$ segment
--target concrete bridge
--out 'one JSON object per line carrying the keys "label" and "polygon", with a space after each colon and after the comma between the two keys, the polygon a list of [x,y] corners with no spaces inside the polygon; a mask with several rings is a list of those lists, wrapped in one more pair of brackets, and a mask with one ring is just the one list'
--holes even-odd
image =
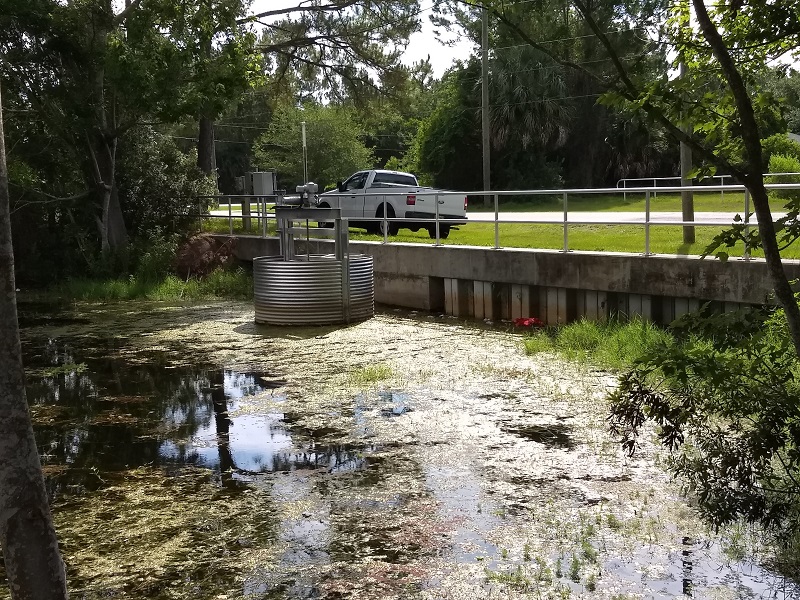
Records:
{"label": "concrete bridge", "polygon": [[[419,244],[350,241],[350,252],[372,256],[374,260],[376,302],[386,305],[441,312],[455,316],[497,320],[536,316],[552,326],[584,317],[595,320],[617,315],[631,317],[638,316],[664,324],[708,301],[718,311],[734,310],[743,305],[771,303],[771,288],[764,260],[731,259],[726,262],[693,256],[641,255],[622,253],[512,249],[460,246],[435,246]],[[280,254],[278,239],[253,236],[223,236],[236,238],[235,253],[240,260],[250,261],[257,256]],[[310,240],[309,253],[332,253],[332,241]],[[789,278],[800,278],[800,260],[785,260],[784,265]],[[306,241],[295,239],[296,254],[306,253]]]}

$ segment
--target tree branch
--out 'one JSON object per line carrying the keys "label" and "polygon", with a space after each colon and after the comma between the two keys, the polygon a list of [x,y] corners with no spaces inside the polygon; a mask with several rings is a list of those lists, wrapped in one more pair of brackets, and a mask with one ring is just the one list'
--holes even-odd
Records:
{"label": "tree branch", "polygon": [[116,27],[122,24],[128,17],[132,12],[136,10],[141,3],[141,0],[134,0],[129,3],[123,11],[114,17],[113,22],[113,26]]}
{"label": "tree branch", "polygon": [[266,17],[270,17],[293,14],[294,13],[318,13],[342,10],[359,3],[360,0],[348,0],[348,1],[336,4],[330,4],[315,6],[303,5],[302,1],[298,6],[282,9],[277,9],[263,12],[252,15],[236,20],[236,24],[243,24]]}
{"label": "tree branch", "polygon": [[736,167],[723,157],[717,155],[698,142],[696,138],[684,131],[676,125],[656,106],[648,99],[640,97],[641,92],[631,80],[627,73],[609,39],[600,29],[590,13],[588,7],[580,0],[571,0],[578,10],[593,33],[602,44],[617,70],[624,88],[623,96],[631,102],[638,102],[643,110],[666,129],[672,137],[688,145],[701,156],[709,162],[723,168],[742,181],[746,173]]}

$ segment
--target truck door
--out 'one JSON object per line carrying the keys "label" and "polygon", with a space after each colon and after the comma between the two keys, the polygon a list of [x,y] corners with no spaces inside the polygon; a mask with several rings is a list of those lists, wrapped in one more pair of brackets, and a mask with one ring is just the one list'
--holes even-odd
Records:
{"label": "truck door", "polygon": [[364,216],[364,198],[366,182],[367,182],[368,172],[358,172],[351,176],[343,185],[343,190],[338,193],[340,203],[339,203],[342,213],[342,217],[352,219],[359,218]]}

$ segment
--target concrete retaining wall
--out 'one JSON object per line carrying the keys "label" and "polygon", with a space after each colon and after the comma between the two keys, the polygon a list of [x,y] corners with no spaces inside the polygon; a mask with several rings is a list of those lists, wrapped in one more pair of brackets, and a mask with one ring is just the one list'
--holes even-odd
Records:
{"label": "concrete retaining wall", "polygon": [[[376,302],[384,304],[484,319],[511,319],[523,316],[535,316],[550,324],[565,323],[581,317],[605,319],[612,315],[640,316],[664,324],[710,300],[716,310],[732,310],[742,305],[769,303],[771,287],[763,260],[731,260],[724,262],[709,258],[666,256],[649,256],[615,253],[571,252],[455,246],[368,242],[350,242],[351,252],[370,255],[374,258]],[[278,239],[237,236],[236,255],[246,261],[258,256],[279,254]],[[315,240],[310,243],[310,253],[332,253],[332,243],[326,240]],[[789,278],[800,278],[800,261],[783,261]],[[306,251],[305,242],[296,240],[295,247],[298,255]]]}

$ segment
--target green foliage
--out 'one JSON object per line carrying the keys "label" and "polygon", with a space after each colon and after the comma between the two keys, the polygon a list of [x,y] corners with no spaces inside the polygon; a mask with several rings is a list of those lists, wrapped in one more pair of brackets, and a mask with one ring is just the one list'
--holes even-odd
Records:
{"label": "green foliage", "polygon": [[[794,173],[798,175],[778,175],[765,178],[765,183],[800,183],[800,144],[796,144],[796,154],[788,155],[773,153],[769,162],[769,172],[774,173]],[[800,190],[774,190],[769,193],[771,198],[778,199],[790,211],[795,211],[800,203]],[[797,215],[793,215],[791,219],[780,219],[776,221],[779,227],[785,228],[783,239],[784,243],[794,241],[800,232],[793,232],[799,227],[797,223]],[[785,236],[789,233],[790,237]]]}
{"label": "green foliage", "polygon": [[[754,168],[763,172],[765,165],[759,152],[746,151],[744,139],[763,138],[786,131],[781,105],[772,86],[764,84],[775,74],[770,64],[774,57],[782,54],[795,45],[800,31],[792,3],[781,1],[769,6],[750,4],[743,11],[735,4],[718,4],[707,8],[710,29],[714,29],[719,46],[714,50],[701,29],[690,22],[688,1],[666,6],[666,17],[661,24],[653,24],[661,30],[661,41],[668,40],[676,50],[673,66],[685,65],[685,73],[678,77],[655,76],[644,80],[629,80],[601,99],[605,104],[642,111],[652,119],[669,124],[671,134],[676,137],[680,128],[689,128],[694,142],[703,147],[703,154],[695,153],[695,160],[704,161],[700,170],[722,168],[737,171],[739,176]],[[719,51],[731,57],[730,70],[719,68]],[[752,111],[755,118],[755,128],[741,118],[740,110]],[[741,102],[746,96],[751,107],[744,108]]]}
{"label": "green foliage", "polygon": [[374,167],[374,158],[371,152],[360,139],[361,130],[355,120],[353,111],[342,107],[309,103],[302,108],[284,105],[277,109],[267,131],[255,141],[254,152],[258,166],[277,170],[280,186],[290,190],[303,181],[301,122],[306,121],[308,168],[309,179],[319,184],[321,190],[339,180],[344,180],[355,171]]}
{"label": "green foliage", "polygon": [[580,582],[580,570],[582,565],[580,559],[574,554],[572,554],[569,570],[569,577],[572,581],[577,583]]}
{"label": "green foliage", "polygon": [[761,525],[776,534],[779,542],[788,541],[787,533],[797,531],[800,524],[800,386],[796,377],[800,374],[800,363],[789,337],[782,309],[769,313],[753,310],[711,315],[706,311],[685,316],[674,324],[678,339],[667,340],[642,355],[621,379],[619,388],[611,395],[610,425],[628,452],[633,454],[648,422],[657,425],[656,439],[672,453],[667,467],[684,482],[696,500],[702,515],[716,527],[741,520]]}
{"label": "green foliage", "polygon": [[471,61],[468,65],[445,75],[434,91],[434,107],[431,114],[420,125],[415,143],[419,172],[428,173],[436,186],[453,189],[480,189],[481,185],[480,121],[475,111],[464,110],[466,106],[475,105],[475,95],[472,84],[479,71],[477,62]]}
{"label": "green foliage", "polygon": [[[772,208],[784,211],[784,215],[774,221],[780,251],[784,251],[794,244],[800,236],[800,190],[773,190],[769,192]],[[723,260],[728,259],[728,250],[738,245],[745,245],[751,249],[761,248],[761,235],[757,226],[746,225],[741,216],[737,214],[731,227],[716,235],[703,252],[703,256],[713,255]],[[769,171],[775,173],[800,173],[800,145],[783,136],[773,136],[764,142],[770,150]],[[800,175],[779,175],[765,178],[765,183],[800,183]],[[788,154],[777,153],[780,151]]]}
{"label": "green foliage", "polygon": [[[785,157],[791,157],[800,160],[800,144],[789,138],[786,134],[780,133],[765,138],[762,142],[765,163],[770,164],[772,155],[782,155]],[[776,171],[770,166],[770,172],[793,172],[781,170]]]}
{"label": "green foliage", "polygon": [[149,240],[157,230],[165,232],[181,232],[195,222],[199,210],[207,210],[208,199],[198,205],[197,197],[216,194],[213,178],[208,178],[196,167],[196,152],[185,153],[180,150],[171,137],[158,132],[148,126],[138,126],[131,130],[119,144],[118,173],[119,194],[124,198],[123,213],[132,237],[142,237]]}
{"label": "green foliage", "polygon": [[198,300],[214,298],[252,299],[253,287],[252,276],[241,269],[234,271],[219,269],[202,279],[191,278],[185,281],[172,274],[157,280],[148,278],[140,279],[134,276],[124,279],[71,279],[59,285],[51,292],[55,295],[71,299],[89,301],[117,301],[139,299],[160,300],[165,301]]}
{"label": "green foliage", "polygon": [[[157,224],[163,228],[185,226],[190,197],[210,187],[190,168],[192,157],[181,154],[172,141],[140,123],[169,123],[201,114],[211,118],[252,83],[258,63],[254,35],[235,22],[247,7],[239,0],[189,1],[179,5],[169,1],[114,3],[109,0],[87,0],[79,2],[0,0],[0,50],[5,58],[0,64],[6,97],[21,110],[16,121],[8,131],[10,145],[16,149],[14,202],[50,204],[26,211],[24,228],[39,247],[22,239],[21,255],[37,267],[52,266],[55,272],[76,274],[79,264],[90,273],[118,273],[126,267],[125,247],[131,225],[135,236]],[[50,250],[48,231],[60,231],[57,246],[65,258],[44,258]]]}
{"label": "green foliage", "polygon": [[545,351],[554,351],[571,360],[590,361],[608,368],[619,369],[627,368],[642,354],[670,339],[669,333],[653,324],[638,317],[628,322],[613,320],[606,322],[589,321],[584,319],[558,328],[535,332],[524,339],[525,353],[532,354]]}
{"label": "green foliage", "polygon": [[290,80],[296,94],[295,100],[322,99],[337,103],[343,103],[348,100],[361,107],[382,93],[391,95],[404,85],[409,69],[400,63],[401,45],[400,40],[407,40],[418,27],[420,9],[417,0],[385,0],[378,3],[359,0],[342,4],[311,0],[300,7],[289,11],[265,29],[259,45],[265,54],[265,70],[280,86]]}
{"label": "green foliage", "polygon": [[134,278],[138,281],[145,283],[151,283],[160,281],[166,278],[169,272],[178,247],[177,240],[174,236],[165,236],[160,229],[154,229],[145,237],[140,240],[132,253],[136,258],[137,263],[134,272]]}
{"label": "green foliage", "polygon": [[348,378],[354,385],[371,385],[391,378],[393,374],[392,369],[388,364],[376,364],[367,366],[350,373]]}
{"label": "green foliage", "polygon": [[777,86],[776,96],[780,98],[783,107],[785,111],[785,115],[788,131],[795,133],[800,133],[800,74],[797,70],[791,69],[787,76],[781,79]]}

